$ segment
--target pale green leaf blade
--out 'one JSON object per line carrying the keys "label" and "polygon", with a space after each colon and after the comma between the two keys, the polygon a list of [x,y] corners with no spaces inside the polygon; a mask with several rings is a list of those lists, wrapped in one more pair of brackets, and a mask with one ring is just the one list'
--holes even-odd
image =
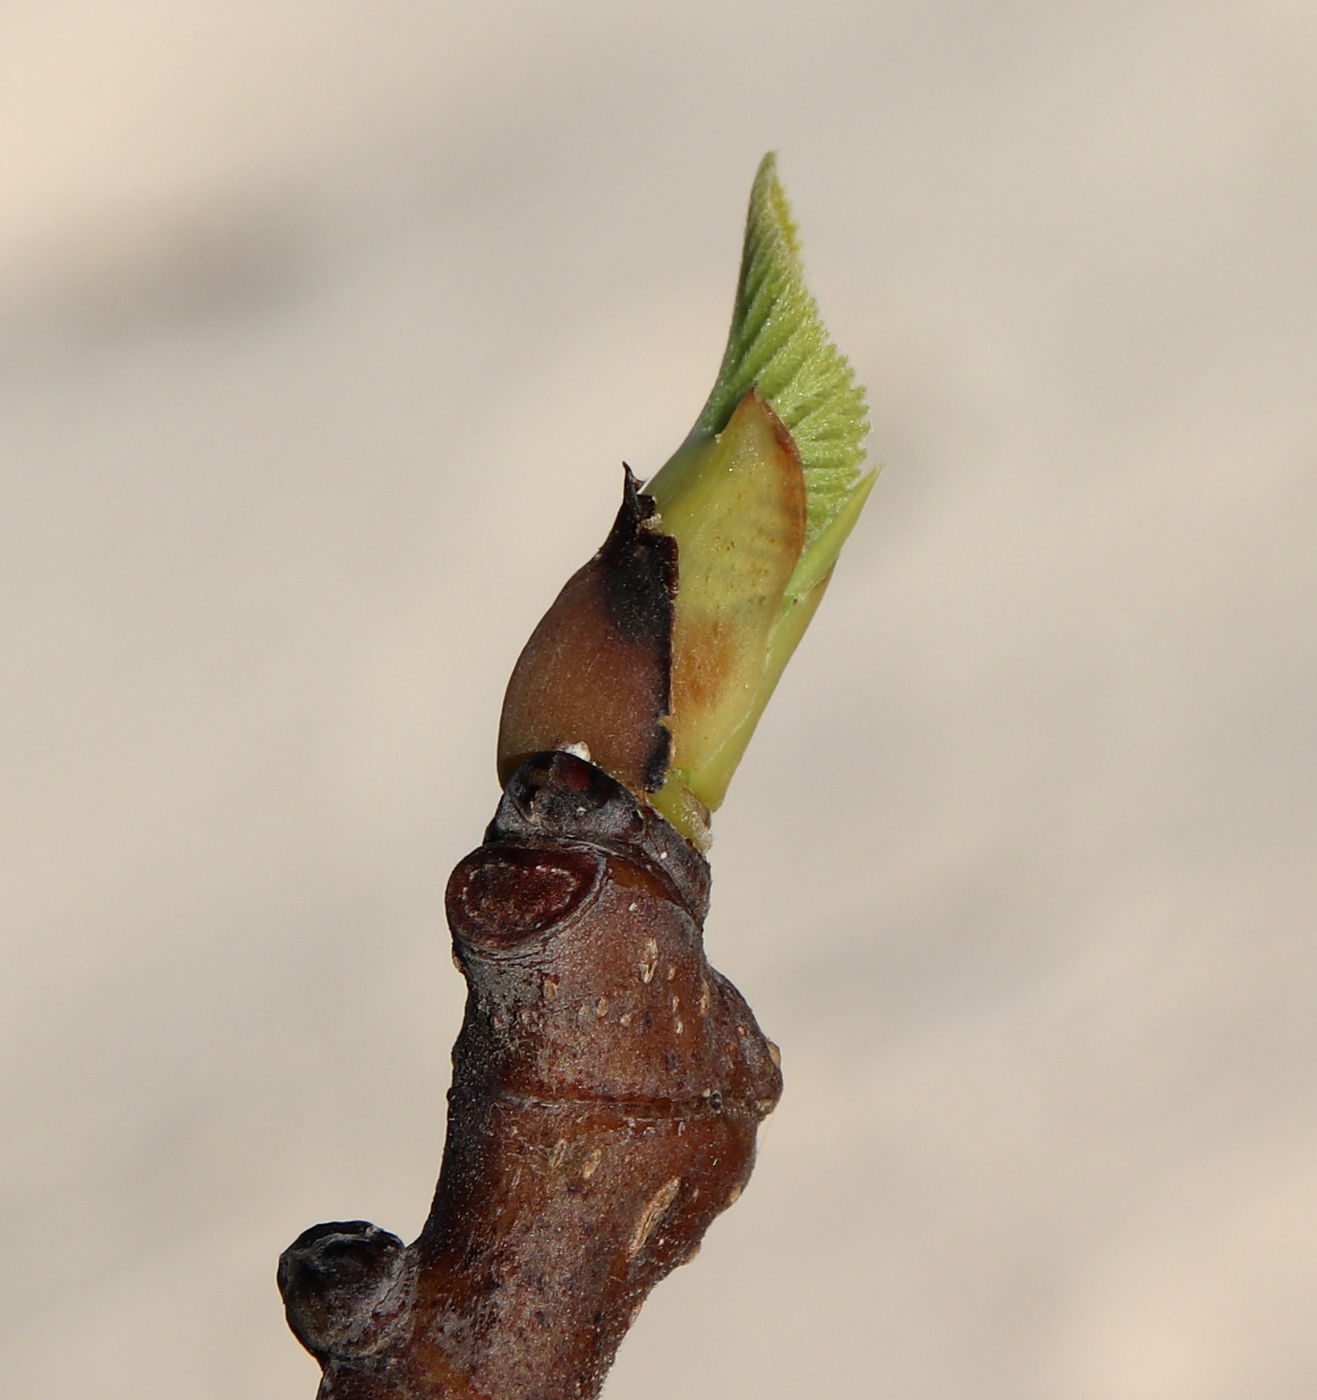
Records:
{"label": "pale green leaf blade", "polygon": [[797,231],[770,152],[760,165],[750,198],[740,278],[729,337],[717,380],[696,425],[696,433],[719,433],[746,392],[756,386],[792,435],[805,468],[807,491],[807,547],[841,509],[859,478],[869,424],[864,390],[856,381],[851,365],[829,337],[804,279]]}

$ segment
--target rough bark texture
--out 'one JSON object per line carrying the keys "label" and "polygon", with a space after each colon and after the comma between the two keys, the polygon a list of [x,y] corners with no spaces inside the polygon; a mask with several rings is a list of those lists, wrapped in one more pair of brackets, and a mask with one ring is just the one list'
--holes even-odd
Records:
{"label": "rough bark texture", "polygon": [[739,1196],[753,1165],[756,1130],[781,1093],[778,1057],[737,990],[707,964],[701,939],[710,883],[707,862],[671,826],[602,770],[564,751],[530,756],[511,778],[484,844],[455,868],[446,895],[456,957],[469,986],[464,1023],[454,1049],[447,1144],[430,1218],[412,1246],[362,1221],[318,1226],[299,1237],[280,1260],[279,1278],[292,1330],[324,1367],[319,1400],[574,1400],[597,1395],[617,1347],[648,1291],[674,1267],[692,1257],[711,1220]]}

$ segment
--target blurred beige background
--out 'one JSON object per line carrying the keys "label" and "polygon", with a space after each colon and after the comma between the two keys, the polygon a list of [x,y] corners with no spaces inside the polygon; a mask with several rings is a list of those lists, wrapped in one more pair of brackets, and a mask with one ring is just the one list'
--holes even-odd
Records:
{"label": "blurred beige background", "polygon": [[278,1251],[314,1221],[362,1215],[411,1237],[429,1205],[460,994],[441,919],[444,879],[493,811],[496,706],[518,647],[561,582],[603,539],[623,457],[647,475],[682,437],[712,380],[731,303],[744,203],[759,155],[778,148],[823,313],[869,387],[883,481],[718,820],[710,949],[782,1044],[788,1085],[747,1196],[649,1303],[610,1380],[608,1397],[935,1400],[1310,1400],[1317,1390],[1317,963],[1312,936],[1317,828],[1317,12],[1311,4],[742,4],[72,3],[0,10],[0,920],[4,1389],[12,1397],[311,1400],[317,1371],[285,1330],[272,1276]]}

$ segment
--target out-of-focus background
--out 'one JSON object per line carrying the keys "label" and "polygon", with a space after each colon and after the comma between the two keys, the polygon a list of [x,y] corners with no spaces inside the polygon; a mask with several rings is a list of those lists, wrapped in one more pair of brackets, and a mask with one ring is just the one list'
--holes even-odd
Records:
{"label": "out-of-focus background", "polygon": [[872,392],[872,454],[887,470],[717,822],[711,950],[782,1045],[788,1086],[747,1195],[648,1304],[607,1386],[610,1400],[659,1396],[935,1400],[1308,1400],[1317,1390],[1317,876],[1317,11],[1309,3],[761,4],[106,3],[28,4],[0,12],[0,1064],[4,1391],[16,1397],[310,1400],[317,1370],[286,1332],[272,1274],[279,1250],[314,1221],[364,1215],[410,1238],[423,1222],[440,1152],[448,1055],[462,1000],[442,921],[443,882],[493,812],[496,708],[517,650],[563,579],[599,544],[615,508],[621,459],[648,475],[682,437],[712,381],[731,304],[745,198],[761,153],[778,148],[822,312]]}

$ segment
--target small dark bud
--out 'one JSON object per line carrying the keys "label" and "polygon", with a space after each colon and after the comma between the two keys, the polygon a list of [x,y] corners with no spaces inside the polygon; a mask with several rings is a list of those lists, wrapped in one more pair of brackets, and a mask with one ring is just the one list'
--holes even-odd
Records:
{"label": "small dark bud", "polygon": [[331,1357],[353,1355],[377,1343],[369,1327],[377,1309],[397,1279],[405,1256],[402,1241],[395,1235],[365,1221],[323,1223],[304,1231],[279,1258],[278,1282],[290,1328],[309,1352],[322,1362]]}

